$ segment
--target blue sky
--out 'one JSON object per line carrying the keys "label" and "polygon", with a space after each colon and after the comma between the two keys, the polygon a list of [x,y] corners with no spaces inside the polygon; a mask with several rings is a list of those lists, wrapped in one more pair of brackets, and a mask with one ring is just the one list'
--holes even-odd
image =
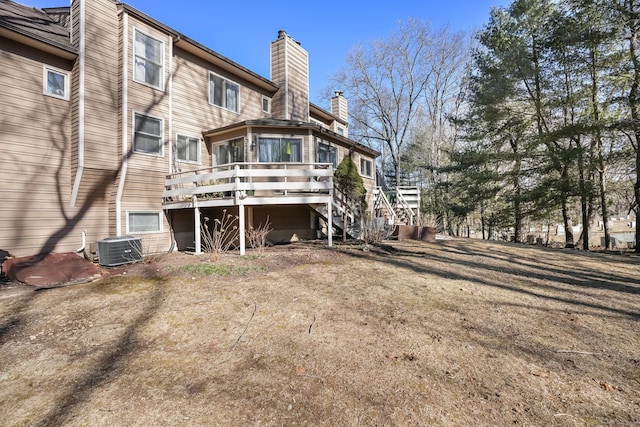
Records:
{"label": "blue sky", "polygon": [[[340,69],[349,50],[357,43],[386,37],[397,27],[397,23],[410,17],[431,22],[433,29],[447,25],[453,31],[470,31],[481,28],[487,21],[492,6],[508,7],[512,0],[393,0],[389,1],[373,0],[326,0],[319,2],[283,0],[279,2],[250,1],[180,0],[130,0],[124,2],[163,23],[264,77],[269,78],[269,43],[277,37],[278,30],[284,30],[309,52],[311,101],[325,108],[320,98],[320,92],[328,83],[328,77]],[[70,0],[16,0],[20,3],[38,8],[70,5]]]}

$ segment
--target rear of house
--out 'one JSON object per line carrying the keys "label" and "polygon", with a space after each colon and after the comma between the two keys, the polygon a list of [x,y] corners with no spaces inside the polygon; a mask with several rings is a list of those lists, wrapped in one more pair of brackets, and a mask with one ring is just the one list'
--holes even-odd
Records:
{"label": "rear of house", "polygon": [[4,185],[0,234],[0,248],[18,256],[57,251],[89,250],[93,243],[112,236],[135,236],[141,239],[144,253],[181,249],[199,250],[200,225],[205,217],[218,218],[224,210],[238,216],[241,229],[269,221],[273,230],[268,239],[279,242],[327,236],[330,240],[337,210],[332,171],[346,154],[359,166],[371,203],[375,185],[375,158],[380,154],[348,138],[347,100],[337,91],[329,112],[309,102],[308,54],[297,41],[281,30],[271,44],[271,75],[268,80],[127,5],[111,0],[74,0],[70,6],[40,10],[5,0],[0,2],[0,51],[5,72],[0,76],[1,114],[0,140],[6,155],[0,173]]}

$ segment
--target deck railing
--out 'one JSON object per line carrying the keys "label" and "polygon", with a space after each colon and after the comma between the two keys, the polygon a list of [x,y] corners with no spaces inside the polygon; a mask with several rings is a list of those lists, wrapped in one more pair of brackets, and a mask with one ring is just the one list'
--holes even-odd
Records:
{"label": "deck railing", "polygon": [[194,196],[199,200],[234,199],[236,204],[249,197],[259,197],[263,199],[271,197],[296,196],[302,194],[324,195],[331,196],[333,189],[333,169],[331,164],[325,163],[232,163],[212,167],[167,175],[162,199],[165,204],[190,202]]}

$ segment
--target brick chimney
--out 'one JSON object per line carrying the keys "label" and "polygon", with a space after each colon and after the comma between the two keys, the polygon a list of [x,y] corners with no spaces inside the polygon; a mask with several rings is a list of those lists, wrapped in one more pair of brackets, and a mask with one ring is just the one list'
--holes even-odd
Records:
{"label": "brick chimney", "polygon": [[297,120],[309,123],[309,64],[307,51],[302,48],[300,44],[294,40],[284,31],[280,29],[277,39],[271,42],[271,80],[279,86],[279,90],[272,100],[272,112],[274,119]]}

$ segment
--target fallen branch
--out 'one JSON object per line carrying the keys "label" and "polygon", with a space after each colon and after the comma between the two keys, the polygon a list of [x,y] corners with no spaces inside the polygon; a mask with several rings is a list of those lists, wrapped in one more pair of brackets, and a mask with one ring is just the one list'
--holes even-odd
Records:
{"label": "fallen branch", "polygon": [[558,350],[555,352],[560,353],[569,353],[574,354],[593,355],[598,355],[602,353],[588,352],[584,351],[568,350]]}
{"label": "fallen branch", "polygon": [[257,305],[255,301],[254,302],[254,307],[253,312],[243,331],[238,338],[229,351],[233,351],[240,341],[243,336],[246,332],[248,328],[248,327],[255,315],[257,309]]}
{"label": "fallen branch", "polygon": [[316,321],[316,316],[314,315],[312,323],[310,325],[308,331],[310,335],[311,331],[311,330]]}

